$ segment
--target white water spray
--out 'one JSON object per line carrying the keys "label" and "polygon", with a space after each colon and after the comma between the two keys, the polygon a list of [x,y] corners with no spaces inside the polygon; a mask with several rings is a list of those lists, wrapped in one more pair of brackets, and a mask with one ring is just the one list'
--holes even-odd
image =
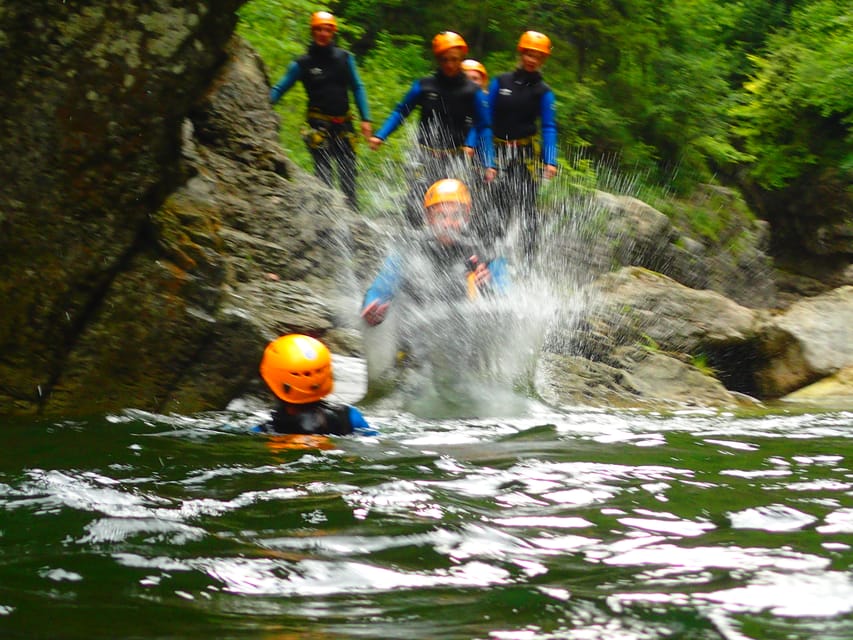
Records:
{"label": "white water spray", "polygon": [[[504,256],[510,264],[512,287],[504,296],[485,296],[472,300],[432,291],[430,304],[415,304],[410,296],[401,295],[382,324],[370,328],[353,312],[353,326],[361,328],[367,365],[368,399],[391,411],[407,410],[424,417],[515,416],[527,414],[530,399],[535,397],[535,372],[544,346],[563,354],[582,349],[574,331],[595,303],[585,287],[602,270],[587,249],[604,226],[606,213],[593,184],[577,185],[577,177],[562,175],[539,187],[539,232],[535,259],[529,260],[524,250],[523,231],[518,210],[510,211],[508,228],[500,240],[483,240],[490,257]],[[381,170],[362,177],[364,210],[382,231],[387,249],[404,257],[418,254],[418,231],[406,220],[405,207],[410,206],[411,186],[418,168],[412,152],[404,154],[403,165],[385,160]],[[471,189],[476,201],[483,189],[471,160],[456,157],[448,164]],[[355,288],[349,292],[350,307],[359,308],[363,294],[382,263],[379,257],[371,272],[349,278]],[[631,191],[631,185],[611,171],[598,176],[609,181],[606,188]],[[439,276],[450,281],[462,265],[453,264]],[[408,126],[408,149],[415,149],[414,126]],[[421,275],[426,286],[435,275],[424,271]],[[513,201],[523,202],[524,194],[513,194]],[[472,233],[481,233],[483,228],[472,224]],[[417,260],[412,259],[409,266],[418,269]],[[474,214],[489,214],[481,209]]]}

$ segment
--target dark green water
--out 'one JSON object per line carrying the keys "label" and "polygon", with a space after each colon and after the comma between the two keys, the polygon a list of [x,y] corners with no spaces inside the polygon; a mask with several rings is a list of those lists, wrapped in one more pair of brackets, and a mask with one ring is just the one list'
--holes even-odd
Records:
{"label": "dark green water", "polygon": [[539,639],[853,639],[853,470],[853,414],[847,412],[741,418],[731,415],[652,416],[596,412],[558,413],[535,406],[530,415],[518,419],[424,421],[410,416],[369,416],[384,433],[378,439],[339,439],[335,450],[281,450],[267,439],[244,432],[259,419],[248,410],[189,417],[160,416],[131,412],[82,421],[3,424],[0,490],[0,638],[365,638],[534,640]]}

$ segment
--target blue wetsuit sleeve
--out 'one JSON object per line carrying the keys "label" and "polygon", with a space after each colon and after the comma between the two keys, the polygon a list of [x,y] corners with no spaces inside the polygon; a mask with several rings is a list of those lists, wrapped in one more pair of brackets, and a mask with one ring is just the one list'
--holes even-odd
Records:
{"label": "blue wetsuit sleeve", "polygon": [[399,289],[401,278],[401,272],[400,259],[395,256],[389,256],[385,261],[380,271],[365,294],[363,303],[362,310],[372,303],[377,301],[382,303],[391,301]]}
{"label": "blue wetsuit sleeve", "polygon": [[488,168],[494,168],[494,151],[491,124],[491,113],[488,96],[483,91],[478,91],[476,95],[474,124],[469,131],[466,139],[465,146],[475,147],[484,166]]}
{"label": "blue wetsuit sleeve", "polygon": [[541,149],[543,163],[547,165],[557,165],[557,136],[556,113],[556,100],[553,91],[549,90],[543,94],[540,105],[541,119],[542,151]]}
{"label": "blue wetsuit sleeve", "polygon": [[396,106],[394,110],[385,121],[375,136],[383,140],[387,139],[405,120],[412,111],[417,107],[420,102],[421,96],[421,88],[420,81],[416,80],[402,100]]}
{"label": "blue wetsuit sleeve", "polygon": [[370,121],[370,115],[365,86],[358,73],[353,55],[348,55],[348,66],[351,77],[351,81],[354,99],[362,121]]}
{"label": "blue wetsuit sleeve", "polygon": [[489,262],[488,266],[491,277],[491,289],[501,294],[507,293],[511,285],[511,281],[506,258],[499,257]]}
{"label": "blue wetsuit sleeve", "polygon": [[295,83],[301,78],[301,71],[299,66],[295,60],[288,67],[285,74],[274,87],[270,90],[270,103],[275,104],[278,102],[282,95],[292,88]]}
{"label": "blue wetsuit sleeve", "polygon": [[379,431],[371,427],[358,409],[349,405],[349,419],[354,434],[364,436],[375,436],[379,435]]}

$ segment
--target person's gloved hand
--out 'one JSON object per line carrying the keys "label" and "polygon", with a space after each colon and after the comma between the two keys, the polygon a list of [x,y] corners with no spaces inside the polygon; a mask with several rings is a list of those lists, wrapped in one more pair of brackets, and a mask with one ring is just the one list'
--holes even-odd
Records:
{"label": "person's gloved hand", "polygon": [[370,326],[375,326],[381,323],[384,319],[390,304],[389,302],[382,302],[377,299],[366,306],[361,312],[361,316]]}
{"label": "person's gloved hand", "polygon": [[486,263],[480,261],[478,255],[473,255],[468,258],[467,264],[469,268],[468,277],[468,293],[469,299],[475,299],[481,291],[487,289],[491,282],[491,273]]}

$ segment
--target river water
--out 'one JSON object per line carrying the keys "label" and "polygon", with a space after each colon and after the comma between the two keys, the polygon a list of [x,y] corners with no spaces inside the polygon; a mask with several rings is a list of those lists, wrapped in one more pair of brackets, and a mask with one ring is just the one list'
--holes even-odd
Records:
{"label": "river water", "polygon": [[73,421],[4,421],[0,480],[0,638],[302,638],[501,639],[853,639],[853,474],[850,464],[853,413],[793,411],[789,406],[751,417],[719,412],[659,414],[553,409],[532,402],[514,418],[429,420],[398,412],[365,413],[383,435],[366,439],[339,438],[331,449],[295,449],[247,430],[264,416],[264,408],[237,405],[228,411],[192,416],[165,416],[132,411]]}

